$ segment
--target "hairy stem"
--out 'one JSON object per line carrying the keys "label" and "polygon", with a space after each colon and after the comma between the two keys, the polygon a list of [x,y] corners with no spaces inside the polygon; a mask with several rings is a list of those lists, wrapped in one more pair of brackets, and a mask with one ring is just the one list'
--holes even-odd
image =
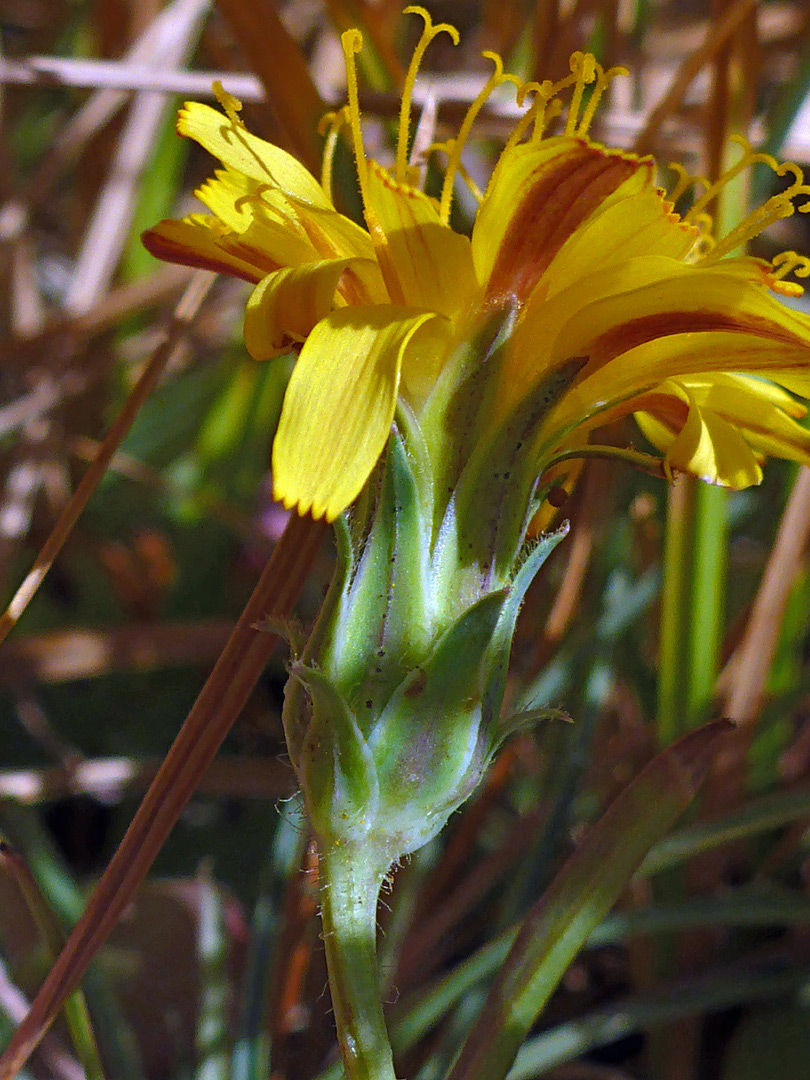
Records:
{"label": "hairy stem", "polygon": [[376,945],[376,913],[379,890],[387,865],[379,866],[380,860],[361,850],[333,845],[329,851],[321,855],[322,907],[323,932],[333,1006],[346,1080],[395,1080],[391,1049],[380,1000]]}

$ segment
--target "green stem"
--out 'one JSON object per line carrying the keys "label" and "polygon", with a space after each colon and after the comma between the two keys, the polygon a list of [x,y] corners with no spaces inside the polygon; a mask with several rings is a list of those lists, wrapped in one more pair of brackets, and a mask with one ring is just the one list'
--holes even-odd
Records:
{"label": "green stem", "polygon": [[691,523],[694,518],[695,481],[684,475],[669,492],[663,566],[658,694],[658,729],[659,745],[668,746],[685,731],[688,641],[688,620],[686,616],[689,600],[692,536]]}
{"label": "green stem", "polygon": [[709,712],[718,668],[724,620],[727,528],[726,523],[726,492],[684,475],[670,494],[664,562],[659,680],[659,743],[668,746],[674,739],[705,722]]}
{"label": "green stem", "polygon": [[376,946],[376,914],[379,891],[388,863],[383,866],[368,853],[353,847],[334,846],[321,856],[319,871],[322,883],[322,914],[324,941],[332,1001],[346,1080],[396,1080],[391,1049],[380,1000]]}

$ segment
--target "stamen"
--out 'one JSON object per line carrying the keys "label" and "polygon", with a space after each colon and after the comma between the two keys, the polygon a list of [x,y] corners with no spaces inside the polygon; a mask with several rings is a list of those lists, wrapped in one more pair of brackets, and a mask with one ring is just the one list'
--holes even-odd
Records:
{"label": "stamen", "polygon": [[[772,220],[788,216],[795,209],[804,212],[810,211],[810,200],[795,208],[791,204],[799,195],[810,195],[810,185],[805,184],[803,171],[793,162],[778,163],[772,155],[760,152],[754,152],[745,138],[734,134],[730,139],[743,148],[743,154],[739,161],[723,173],[715,183],[709,185],[704,193],[689,210],[684,219],[689,222],[713,200],[724,187],[745,169],[758,163],[767,165],[779,178],[791,173],[795,180],[788,188],[774,196],[764,206],[770,206],[769,214],[777,214]],[[760,207],[751,214],[751,220],[760,220],[759,214],[765,207]],[[788,204],[790,208],[786,214],[783,206],[777,206],[772,200],[779,200]],[[761,231],[767,224],[760,224],[757,231]],[[742,222],[735,232],[743,227],[747,222]],[[748,238],[757,234],[748,232]]]}
{"label": "stamen", "polygon": [[792,273],[797,277],[805,278],[810,276],[810,258],[790,250],[776,255],[771,261],[770,287],[775,291],[785,296],[801,296],[804,292],[804,288],[797,282],[789,282],[782,280],[787,274]]}
{"label": "stamen", "polygon": [[213,80],[212,87],[215,97],[228,118],[231,122],[240,127],[244,128],[245,126],[239,114],[243,106],[240,100],[225,90],[220,80]]}
{"label": "stamen", "polygon": [[[684,216],[684,221],[691,222],[695,216],[705,209],[730,182],[757,159],[766,161],[768,155],[755,155],[746,139],[737,135],[731,135],[731,141],[743,147],[743,153],[739,160],[720,175],[716,181],[708,184],[702,196],[697,199]],[[775,164],[774,159],[769,159]]]}
{"label": "stamen", "polygon": [[[459,162],[457,169],[458,173],[467,184],[474,197],[479,203],[483,201],[484,194],[463,163]],[[456,142],[456,139],[450,139],[443,142],[433,142],[429,148],[429,152],[443,152],[449,156],[452,152]]]}
{"label": "stamen", "polygon": [[596,82],[581,120],[577,129],[577,135],[582,136],[586,135],[592,122],[594,115],[603,95],[613,78],[620,76],[626,76],[630,74],[628,69],[622,66],[616,66],[604,71],[600,64],[596,63]]}
{"label": "stamen", "polygon": [[461,155],[477,116],[495,88],[509,81],[519,88],[520,82],[516,76],[503,72],[502,60],[498,54],[485,50],[481,56],[494,62],[495,70],[468,109],[457,136],[453,141],[453,147],[450,153],[440,199],[440,216],[443,223],[449,222],[454,180],[459,171]]}
{"label": "stamen", "polygon": [[466,183],[472,194],[478,203],[483,202],[484,194],[463,163],[459,161],[458,170],[459,174]]}
{"label": "stamen", "polygon": [[710,186],[710,181],[700,175],[694,174],[690,174],[680,162],[675,161],[668,163],[667,167],[672,171],[675,172],[679,179],[672,191],[667,193],[667,198],[675,205],[689,187],[699,184],[705,189]]}
{"label": "stamen", "polygon": [[455,45],[459,45],[460,37],[456,28],[447,23],[433,24],[430,14],[421,6],[409,6],[404,9],[405,14],[413,13],[421,16],[425,23],[420,39],[415,48],[405,78],[400,107],[395,172],[396,180],[401,183],[408,182],[408,149],[412,96],[416,78],[426,49],[435,37],[442,33],[447,33]]}
{"label": "stamen", "polygon": [[530,106],[517,122],[504,147],[504,151],[509,150],[520,142],[529,125],[534,121],[534,129],[531,142],[541,141],[546,122],[545,112],[553,91],[553,83],[549,80],[545,80],[542,84],[535,81],[529,81],[519,85],[516,96],[516,103],[519,108],[523,106],[525,100],[529,93],[533,93],[534,97]]}
{"label": "stamen", "polygon": [[780,280],[790,273],[802,278],[810,277],[810,258],[789,249],[777,255],[770,262],[774,270],[773,275],[774,280]]}
{"label": "stamen", "polygon": [[572,53],[570,60],[570,66],[573,78],[574,88],[566,122],[565,131],[566,136],[574,135],[585,85],[593,82],[596,78],[596,62],[593,54],[577,52]]}
{"label": "stamen", "polygon": [[716,242],[703,261],[711,263],[741,247],[776,221],[791,216],[795,210],[791,201],[780,194],[772,197],[764,204],[756,209],[727,235]]}
{"label": "stamen", "polygon": [[341,42],[344,54],[347,80],[347,89],[348,103],[346,107],[348,121],[350,126],[358,179],[364,207],[368,208],[368,168],[363,143],[360,116],[358,83],[355,56],[363,49],[363,36],[359,30],[352,28],[341,34]]}
{"label": "stamen", "polygon": [[[762,154],[755,155],[755,159],[764,161],[773,168],[777,176],[782,177],[787,173],[791,173],[795,176],[794,183],[782,192],[778,193],[777,197],[786,198],[792,201],[801,194],[810,195],[810,185],[805,184],[803,170],[796,164],[792,162],[776,163],[770,155]],[[800,213],[810,212],[810,199],[797,208]]]}
{"label": "stamen", "polygon": [[347,106],[339,110],[326,113],[322,118],[318,126],[318,133],[326,136],[322,160],[321,185],[328,199],[333,202],[332,185],[334,157],[339,133],[344,124],[349,122],[349,115]]}

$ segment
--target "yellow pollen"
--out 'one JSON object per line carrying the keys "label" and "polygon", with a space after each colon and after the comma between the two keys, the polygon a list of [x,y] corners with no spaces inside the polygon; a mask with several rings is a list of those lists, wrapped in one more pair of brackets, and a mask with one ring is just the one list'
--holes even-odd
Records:
{"label": "yellow pollen", "polygon": [[492,61],[495,69],[476,98],[469,107],[459,130],[457,137],[453,140],[440,198],[440,216],[443,223],[447,224],[449,220],[455,176],[460,170],[462,152],[477,116],[495,88],[508,81],[519,87],[520,83],[516,76],[504,72],[501,58],[495,52],[484,51],[481,56]]}
{"label": "yellow pollen", "polygon": [[214,80],[212,87],[215,97],[228,118],[234,124],[244,128],[244,124],[239,115],[238,115],[242,108],[242,102],[234,96],[225,90],[220,80]]}
{"label": "yellow pollen", "polygon": [[405,14],[418,14],[424,21],[424,27],[419,41],[414,50],[404,82],[399,117],[395,174],[396,180],[402,184],[408,182],[408,150],[412,96],[416,78],[426,49],[435,37],[442,33],[447,33],[455,45],[459,45],[460,37],[456,28],[447,23],[433,24],[430,14],[421,6],[409,6],[404,9]]}
{"label": "yellow pollen", "polygon": [[335,111],[330,111],[323,116],[318,126],[318,133],[326,136],[322,160],[321,185],[329,200],[333,202],[332,189],[333,165],[339,132],[345,123],[349,123],[349,112],[347,106]]}

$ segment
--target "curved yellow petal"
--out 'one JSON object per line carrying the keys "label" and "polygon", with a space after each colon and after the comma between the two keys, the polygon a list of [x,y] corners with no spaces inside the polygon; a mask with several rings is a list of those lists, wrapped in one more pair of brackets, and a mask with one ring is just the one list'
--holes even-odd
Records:
{"label": "curved yellow petal", "polygon": [[734,424],[728,422],[708,408],[702,408],[685,388],[673,382],[663,383],[651,398],[669,395],[686,402],[688,411],[685,422],[677,433],[671,434],[666,424],[645,424],[645,413],[638,414],[639,425],[665,453],[665,460],[670,468],[693,475],[707,482],[738,490],[761,482],[762,470],[752,449]]}
{"label": "curved yellow petal", "polygon": [[189,216],[181,220],[165,219],[142,234],[141,239],[147,250],[157,258],[194,267],[231,274],[254,283],[276,267],[272,262],[240,243],[238,238],[215,217],[200,214]]}
{"label": "curved yellow petal", "polygon": [[627,291],[658,283],[677,271],[679,264],[673,259],[658,255],[634,256],[609,268],[600,270],[578,280],[549,298],[545,288],[536,289],[529,299],[512,334],[509,346],[509,359],[503,382],[499,390],[499,413],[510,409],[550,373],[551,366],[574,356],[586,356],[590,342],[586,339],[577,343],[578,353],[572,348],[554,350],[555,342],[564,345],[573,339],[570,333],[560,334],[560,327],[577,326],[581,329],[589,327],[587,319],[583,319],[583,310]]}
{"label": "curved yellow petal", "polygon": [[[663,256],[678,260],[682,259],[693,249],[697,236],[697,229],[683,222],[653,183],[652,173],[645,170],[617,189],[612,199],[608,200],[566,240],[550,264],[544,278],[548,299],[594,273],[611,269],[637,256]],[[635,191],[638,175],[646,181],[642,191]]]}
{"label": "curved yellow petal", "polygon": [[[806,397],[810,391],[810,355],[806,346],[799,344],[783,344],[749,334],[726,332],[678,333],[639,345],[618,357],[570,389],[546,421],[543,436],[549,444],[574,426],[590,429],[643,407],[638,404],[639,395],[654,393],[662,382],[671,379],[689,388],[698,402],[709,400],[707,387],[717,386],[712,403],[719,413],[718,398],[733,402],[729,390],[740,372],[765,377]],[[757,390],[747,392],[751,399],[750,411],[758,410],[763,421],[767,423],[769,409],[778,405],[779,389],[749,378]],[[768,436],[751,426],[752,440],[766,452],[791,458],[795,455],[776,449],[768,450],[764,443],[765,437],[796,442],[795,431],[787,432],[784,423],[790,419],[780,406],[778,430],[771,430]],[[739,416],[743,407],[737,399],[735,408]],[[790,410],[795,414],[800,405],[794,402]]]}
{"label": "curved yellow petal", "polygon": [[357,259],[338,259],[308,263],[302,266],[284,268],[268,275],[256,286],[247,302],[244,324],[245,345],[254,359],[262,361],[279,354],[293,342],[304,341],[318,322],[331,311],[335,303],[335,293],[342,275],[351,266],[356,270]]}
{"label": "curved yellow petal", "polygon": [[368,161],[366,209],[378,258],[391,298],[395,303],[431,309],[453,320],[464,314],[479,291],[472,256],[470,240],[442,223],[433,202],[419,190],[396,181],[374,161]]}
{"label": "curved yellow petal", "polygon": [[289,204],[298,211],[301,224],[314,248],[323,258],[349,256],[367,259],[375,258],[374,247],[367,231],[349,218],[333,210],[316,207],[303,207],[290,197]]}
{"label": "curved yellow petal", "polygon": [[[561,327],[554,350],[556,357],[588,354],[591,358],[589,372],[640,344],[672,335],[711,331],[750,334],[778,345],[800,345],[810,349],[810,318],[785,307],[767,290],[764,265],[755,259],[741,258],[703,268],[685,265],[669,260],[665,275],[635,288],[631,287],[586,305]],[[727,370],[734,370],[734,364],[717,364]]]}
{"label": "curved yellow petal", "polygon": [[702,409],[711,411],[740,430],[753,449],[767,455],[808,463],[810,459],[810,432],[793,418],[805,416],[807,409],[780,388],[763,380],[734,374],[716,373],[699,379],[687,378],[679,381]]}
{"label": "curved yellow petal", "polygon": [[177,130],[179,134],[193,139],[224,164],[252,179],[319,207],[331,208],[331,204],[316,178],[289,153],[250,133],[240,122],[236,122],[210,106],[195,102],[186,102],[178,114]]}
{"label": "curved yellow petal", "polygon": [[437,317],[432,313],[388,305],[375,307],[338,309],[320,321],[307,338],[288,385],[272,455],[275,496],[288,508],[296,507],[299,513],[331,521],[355,499],[383,450],[393,421],[402,364],[424,325]]}
{"label": "curved yellow petal", "polygon": [[693,395],[700,405],[711,399],[716,406],[719,396],[727,403],[738,400],[751,403],[751,408],[758,409],[762,404],[766,407],[775,406],[792,417],[798,418],[805,417],[808,407],[781,387],[761,377],[727,372],[714,372],[710,373],[690,375],[679,380]]}

